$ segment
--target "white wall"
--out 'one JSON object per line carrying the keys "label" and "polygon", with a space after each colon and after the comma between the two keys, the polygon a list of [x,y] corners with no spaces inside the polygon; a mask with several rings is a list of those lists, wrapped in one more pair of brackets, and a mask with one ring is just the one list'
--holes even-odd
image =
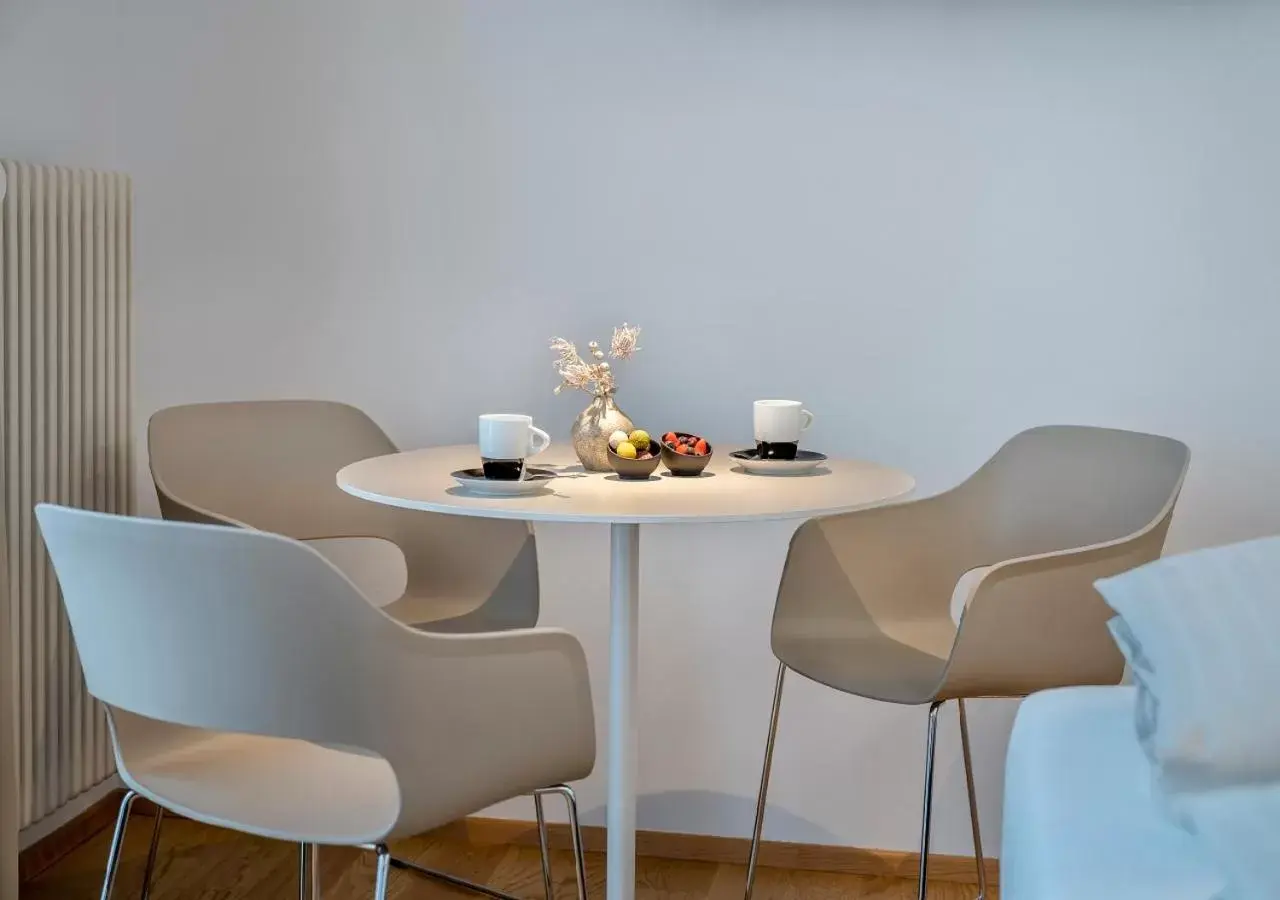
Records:
{"label": "white wall", "polygon": [[[584,341],[624,319],[643,324],[645,352],[621,374],[623,408],[653,428],[689,427],[733,441],[747,436],[749,400],[761,395],[797,395],[820,415],[814,446],[907,467],[927,492],[959,479],[1016,429],[1069,420],[1167,432],[1193,444],[1194,464],[1170,543],[1177,549],[1280,530],[1280,417],[1276,415],[1280,197],[1280,7],[1251,3],[809,0],[542,0],[538,3],[284,2],[23,0],[0,7],[0,156],[125,168],[137,178],[138,408],[229,397],[327,396],[363,405],[405,446],[470,439],[477,411],[527,409],[563,435],[585,398],[554,397],[545,337],[559,332]],[[766,633],[787,527],[649,530],[643,540],[641,827],[743,835],[749,827],[773,672]],[[785,704],[767,834],[773,837],[906,850],[916,839],[924,713],[842,697],[796,679]],[[541,531],[548,620],[582,634],[604,697],[607,534],[568,527]],[[985,702],[972,715],[989,847],[998,833],[1002,757],[1012,706]],[[969,845],[953,716],[943,723],[936,851],[964,854]],[[583,791],[592,821],[602,821],[603,764]]]}

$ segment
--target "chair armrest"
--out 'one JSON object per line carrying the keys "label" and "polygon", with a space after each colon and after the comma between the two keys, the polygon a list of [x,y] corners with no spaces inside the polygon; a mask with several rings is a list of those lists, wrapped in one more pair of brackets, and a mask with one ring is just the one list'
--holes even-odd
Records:
{"label": "chair armrest", "polygon": [[948,620],[950,599],[962,574],[974,568],[995,563],[979,529],[965,521],[965,508],[954,491],[936,496],[811,520],[800,527],[793,538],[779,591],[774,628],[808,627],[817,622],[867,618],[877,622],[926,619]]}
{"label": "chair armrest", "polygon": [[394,542],[380,537],[360,536],[344,536],[306,539],[302,542],[314,548],[342,571],[356,586],[371,604],[381,609],[404,595],[408,578],[407,566],[404,554]]}
{"label": "chair armrest", "polygon": [[397,833],[413,834],[475,812],[491,804],[558,783],[587,777],[595,761],[595,727],[586,657],[576,637],[555,628],[469,635],[434,635],[399,626],[396,637],[386,649],[382,696],[369,700],[387,710],[382,723],[391,730],[382,743],[400,784],[402,807]]}
{"label": "chair armrest", "polygon": [[960,623],[940,697],[1022,696],[1048,688],[1075,685],[1114,685],[1121,680],[1125,664],[1105,625],[1114,614],[1093,586],[1096,581],[1159,558],[1171,517],[1171,509],[1165,517],[1134,536],[1093,546],[1036,555],[997,564],[981,580]]}
{"label": "chair armrest", "polygon": [[[395,617],[404,621],[420,622],[457,617],[485,608],[485,613],[478,617],[484,630],[529,627],[536,625],[539,602],[539,586],[536,547],[530,526],[526,522],[446,515],[388,508],[389,515],[380,536],[393,540],[403,552],[407,566],[406,607],[396,609]],[[473,623],[466,630],[477,630]]]}

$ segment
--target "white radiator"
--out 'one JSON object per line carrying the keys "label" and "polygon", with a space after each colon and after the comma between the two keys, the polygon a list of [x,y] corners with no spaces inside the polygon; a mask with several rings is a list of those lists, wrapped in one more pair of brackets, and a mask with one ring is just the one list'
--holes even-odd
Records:
{"label": "white radiator", "polygon": [[18,824],[23,830],[35,829],[114,773],[104,715],[86,692],[55,578],[32,514],[40,500],[111,512],[131,512],[134,506],[131,398],[131,183],[124,175],[4,162],[8,193],[0,204],[0,522],[7,558],[7,584],[0,585],[0,626],[6,616],[10,627],[0,630],[0,663],[13,664]]}

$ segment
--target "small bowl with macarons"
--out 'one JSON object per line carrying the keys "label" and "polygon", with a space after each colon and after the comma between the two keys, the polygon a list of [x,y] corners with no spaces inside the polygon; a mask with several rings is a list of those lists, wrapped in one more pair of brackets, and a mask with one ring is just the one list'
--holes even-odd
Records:
{"label": "small bowl with macarons", "polygon": [[647,480],[652,476],[662,459],[657,443],[643,430],[637,429],[627,433],[617,430],[610,436],[607,457],[608,464],[621,480]]}

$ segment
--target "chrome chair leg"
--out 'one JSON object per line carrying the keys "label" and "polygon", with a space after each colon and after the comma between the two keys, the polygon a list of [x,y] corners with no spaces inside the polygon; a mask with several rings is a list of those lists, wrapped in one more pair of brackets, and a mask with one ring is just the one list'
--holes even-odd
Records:
{"label": "chrome chair leg", "polygon": [[375,882],[374,900],[385,900],[387,892],[389,879],[389,870],[392,860],[389,850],[385,844],[379,844],[374,848],[377,855]]}
{"label": "chrome chair leg", "polygon": [[[569,823],[571,840],[575,863],[575,876],[578,896],[578,900],[587,900],[587,891],[584,849],[578,813],[576,794],[570,786],[563,784],[535,791],[535,800],[539,799],[542,794],[558,793],[565,799]],[[548,900],[552,897],[548,887]],[[550,878],[548,874],[547,881],[550,886]],[[549,867],[543,870],[549,872]]]}
{"label": "chrome chair leg", "polygon": [[138,796],[136,792],[129,790],[122,799],[108,856],[101,895],[101,900],[109,900],[113,889],[120,861],[128,820],[132,807]]}
{"label": "chrome chair leg", "polygon": [[780,712],[780,707],[786,671],[786,665],[780,662],[777,671],[774,694],[761,778],[758,795],[747,869],[744,900],[750,900],[753,890],[766,806],[766,801]]}
{"label": "chrome chair leg", "polygon": [[[564,797],[567,805],[575,862],[579,900],[587,900],[584,850],[578,816],[576,796],[572,788],[564,784],[535,791],[535,810],[539,819],[539,844],[548,849],[543,850],[544,870],[544,885],[550,900],[552,887],[550,871],[549,843],[546,838],[546,827],[541,802],[541,795],[555,793]],[[412,871],[418,874],[456,887],[485,895],[496,900],[525,900],[511,894],[406,860],[391,856],[385,845],[364,846],[364,849],[372,849],[381,854],[385,853],[388,866],[398,869]],[[380,855],[379,864],[383,861]]]}
{"label": "chrome chair leg", "polygon": [[551,863],[548,836],[541,792],[535,792],[533,796],[538,834],[545,900],[554,900],[554,891],[551,870]]}
{"label": "chrome chair leg", "polygon": [[918,900],[927,900],[927,880],[931,825],[932,798],[935,750],[936,744],[938,711],[944,701],[934,701],[929,708],[928,728],[926,745],[922,824],[920,846]]}
{"label": "chrome chair leg", "polygon": [[304,842],[298,845],[299,849],[298,896],[300,900],[309,900],[310,863],[312,855],[312,846]]}
{"label": "chrome chair leg", "polygon": [[976,900],[985,900],[987,891],[985,864],[981,839],[980,827],[970,748],[970,742],[965,703],[963,699],[958,699],[959,723],[967,790],[979,890]]}
{"label": "chrome chair leg", "polygon": [[412,871],[420,875],[463,889],[486,895],[497,900],[525,900],[515,896],[484,885],[478,884],[444,872],[426,867],[413,862],[389,855],[388,850],[388,865],[396,869]]}
{"label": "chrome chair leg", "polygon": [[160,839],[161,827],[164,814],[163,808],[157,805],[155,809],[155,813],[151,839],[143,875],[143,881],[140,900],[148,900],[150,894],[154,868],[157,857]]}

